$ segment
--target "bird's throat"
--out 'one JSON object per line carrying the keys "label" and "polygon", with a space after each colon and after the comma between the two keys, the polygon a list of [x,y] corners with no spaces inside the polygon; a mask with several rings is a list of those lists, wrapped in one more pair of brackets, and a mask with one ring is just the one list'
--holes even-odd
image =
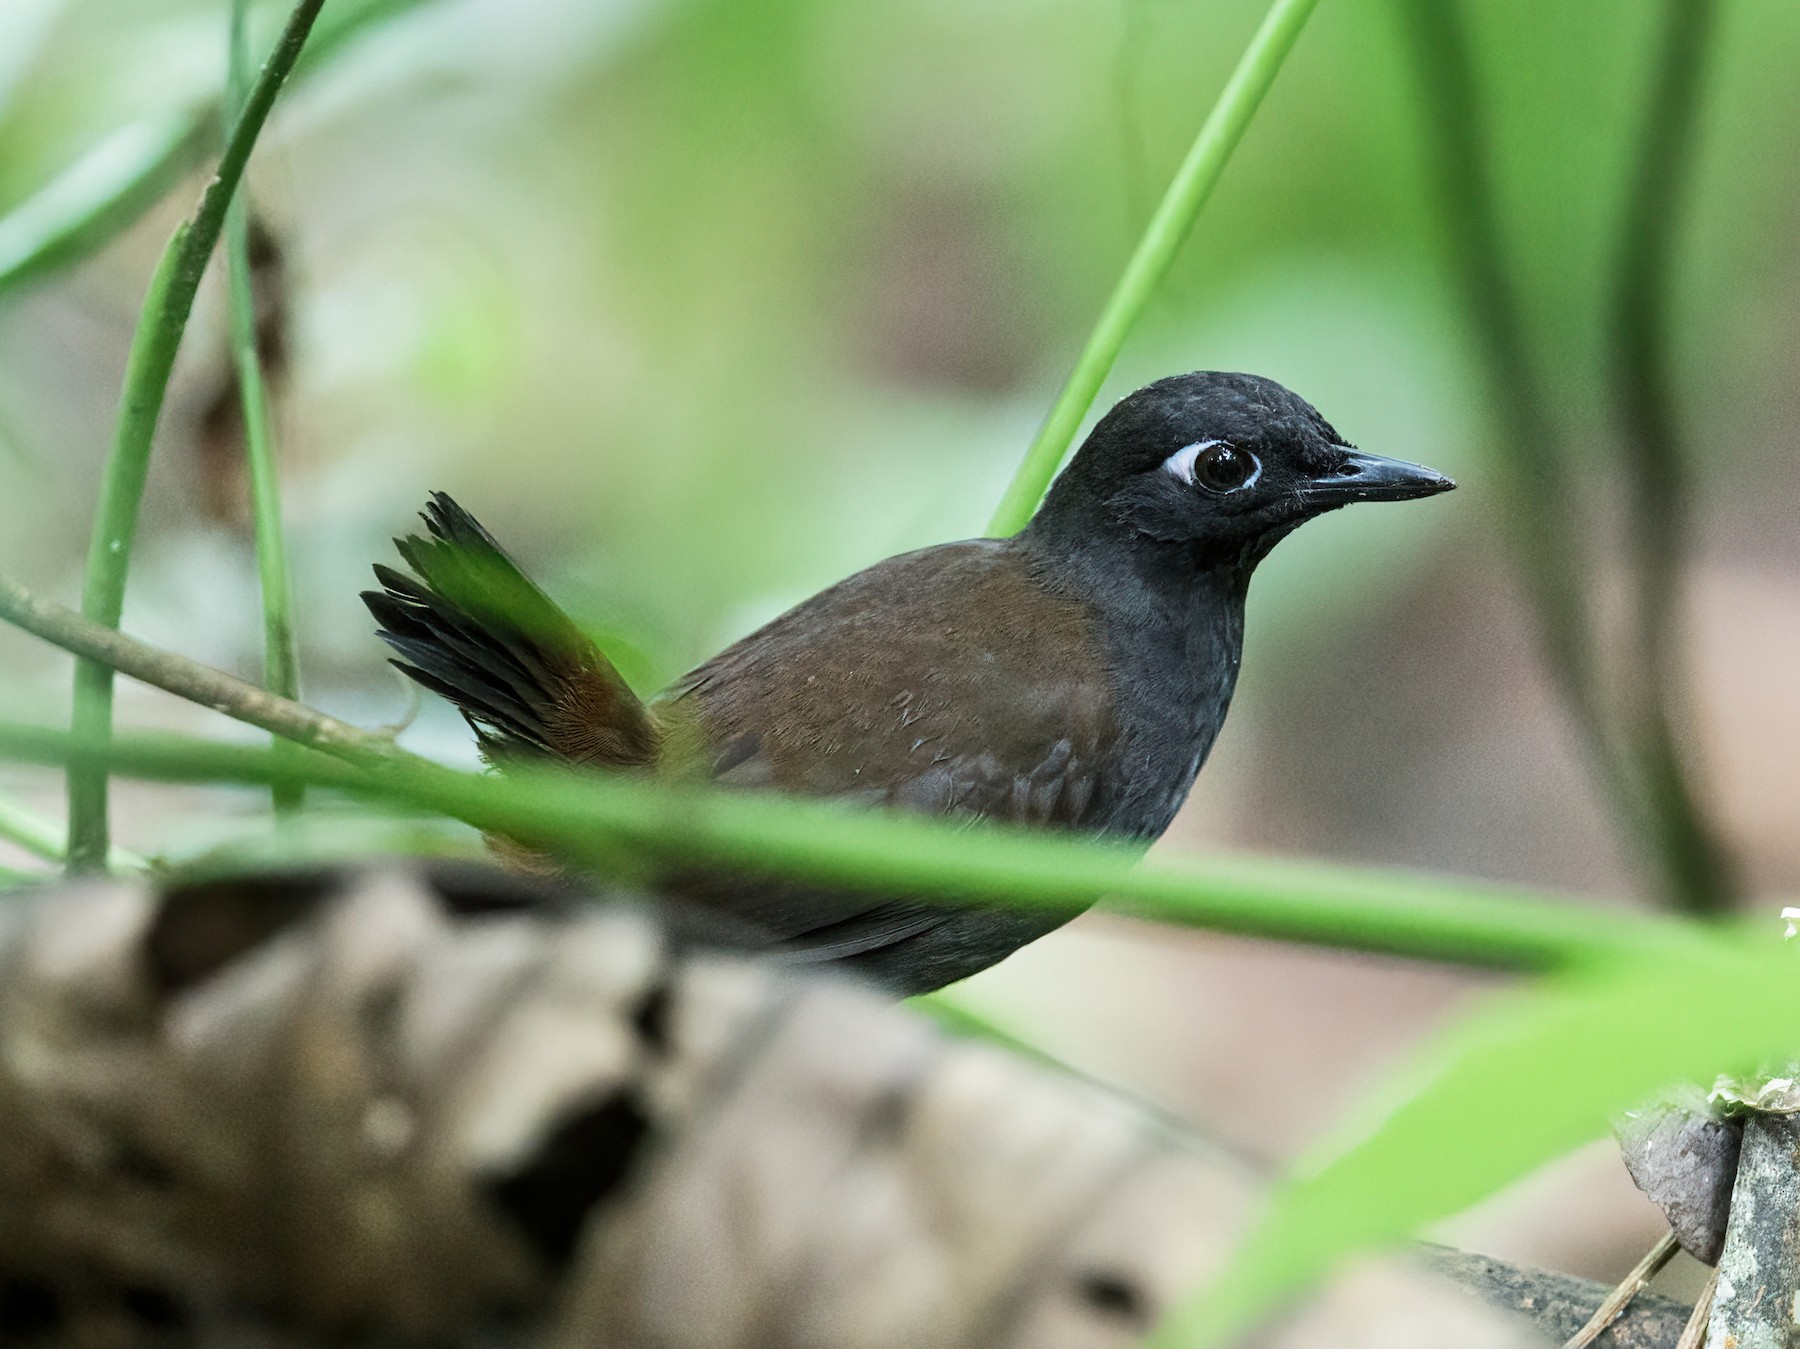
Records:
{"label": "bird's throat", "polygon": [[1197,565],[1194,555],[1165,545],[1152,549],[1087,550],[1058,560],[1054,583],[1083,599],[1096,624],[1114,685],[1116,735],[1094,826],[1107,831],[1153,838],[1162,832],[1182,805],[1224,721],[1235,686],[1241,655],[1248,570],[1231,565]]}

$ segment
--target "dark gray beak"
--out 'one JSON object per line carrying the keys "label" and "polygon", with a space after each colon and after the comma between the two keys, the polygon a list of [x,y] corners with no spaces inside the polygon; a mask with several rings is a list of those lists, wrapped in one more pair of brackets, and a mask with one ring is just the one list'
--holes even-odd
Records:
{"label": "dark gray beak", "polygon": [[1321,475],[1302,487],[1301,492],[1307,501],[1324,508],[1360,501],[1399,501],[1429,496],[1452,490],[1456,483],[1436,471],[1417,464],[1351,450],[1336,469]]}

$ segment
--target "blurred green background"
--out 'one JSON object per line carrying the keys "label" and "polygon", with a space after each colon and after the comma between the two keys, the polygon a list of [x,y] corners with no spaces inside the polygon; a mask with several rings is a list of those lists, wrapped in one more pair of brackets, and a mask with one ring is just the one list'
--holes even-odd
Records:
{"label": "blurred green background", "polygon": [[[613,651],[634,681],[651,688],[821,585],[892,552],[979,532],[1172,169],[1262,13],[1250,0],[954,3],[950,0],[418,0],[285,95],[250,168],[251,197],[284,262],[281,451],[308,699],[368,725],[406,715],[356,594],[431,488],[454,493]],[[1394,0],[1330,0],[1319,8],[1102,399],[1166,373],[1203,367],[1254,370],[1298,389],[1358,444],[1450,471],[1463,489],[1441,502],[1337,513],[1285,542],[1256,578],[1239,704],[1168,847],[1237,847],[1436,867],[1629,899],[1633,880],[1543,670],[1502,542],[1495,457],[1511,452],[1490,417],[1425,155],[1419,83]],[[1800,509],[1800,9],[1787,0],[1741,0],[1725,9],[1706,71],[1694,190],[1682,221],[1673,326],[1681,413],[1694,454],[1699,536],[1685,597],[1697,778],[1749,878],[1761,892],[1800,886]],[[1045,1040],[1274,1153],[1310,1139],[1348,1090],[1471,986],[1470,976],[1144,930],[1096,917],[983,977],[989,997],[1036,1018]],[[1503,222],[1534,358],[1575,455],[1538,492],[1577,511],[1607,597],[1622,527],[1614,411],[1605,393],[1604,305],[1654,50],[1656,12],[1635,0],[1466,5]],[[0,298],[0,566],[65,603],[74,597],[129,336],[150,266],[202,181],[197,175],[95,259]],[[223,77],[225,6],[172,0],[4,0],[0,5],[0,212],[24,199],[116,125],[212,97]],[[218,278],[204,290],[162,424],[125,627],[254,679],[261,665],[258,596],[236,447],[208,414],[230,385]],[[1564,1181],[1608,1215],[1576,1241],[1563,1218],[1494,1217],[1485,1244],[1570,1268],[1607,1273],[1652,1226],[1610,1163]],[[12,716],[64,716],[69,662],[13,633],[0,633],[0,683]],[[125,789],[119,839],[146,852],[193,832],[162,793]],[[195,709],[123,684],[120,721],[225,732]],[[428,704],[408,743],[458,763],[474,758],[455,716]],[[60,810],[49,776],[6,772],[0,782]]]}

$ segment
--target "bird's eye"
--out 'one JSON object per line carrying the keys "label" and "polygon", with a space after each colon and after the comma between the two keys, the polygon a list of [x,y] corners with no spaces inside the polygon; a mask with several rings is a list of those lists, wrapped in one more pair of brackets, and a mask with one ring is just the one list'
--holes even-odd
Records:
{"label": "bird's eye", "polygon": [[1184,482],[1218,492],[1228,492],[1246,485],[1257,477],[1261,467],[1255,456],[1244,450],[1222,441],[1205,441],[1183,447],[1165,461],[1165,469]]}
{"label": "bird's eye", "polygon": [[1258,466],[1253,456],[1228,444],[1221,443],[1208,448],[1196,457],[1194,468],[1196,481],[1216,491],[1228,491],[1244,485]]}

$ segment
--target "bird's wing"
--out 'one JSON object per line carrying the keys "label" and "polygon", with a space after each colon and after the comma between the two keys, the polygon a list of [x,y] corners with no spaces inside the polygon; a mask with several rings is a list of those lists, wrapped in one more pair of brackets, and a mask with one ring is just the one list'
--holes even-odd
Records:
{"label": "bird's wing", "polygon": [[429,537],[411,536],[394,542],[417,579],[379,565],[373,569],[383,588],[361,596],[380,626],[379,635],[402,658],[392,663],[420,684],[452,702],[470,722],[489,761],[521,756],[543,756],[622,767],[652,763],[658,751],[657,729],[647,710],[595,644],[526,576],[483,527],[446,494],[434,493],[423,514]]}
{"label": "bird's wing", "polygon": [[[919,811],[1071,828],[1087,822],[1111,733],[1109,672],[1086,608],[1041,586],[1014,544],[974,540],[893,558],[829,589],[735,645],[679,682],[658,702],[659,715],[698,721],[716,781]],[[903,900],[875,900],[763,885],[701,895],[766,927],[781,940],[841,957],[897,942],[941,922],[950,909]]]}

